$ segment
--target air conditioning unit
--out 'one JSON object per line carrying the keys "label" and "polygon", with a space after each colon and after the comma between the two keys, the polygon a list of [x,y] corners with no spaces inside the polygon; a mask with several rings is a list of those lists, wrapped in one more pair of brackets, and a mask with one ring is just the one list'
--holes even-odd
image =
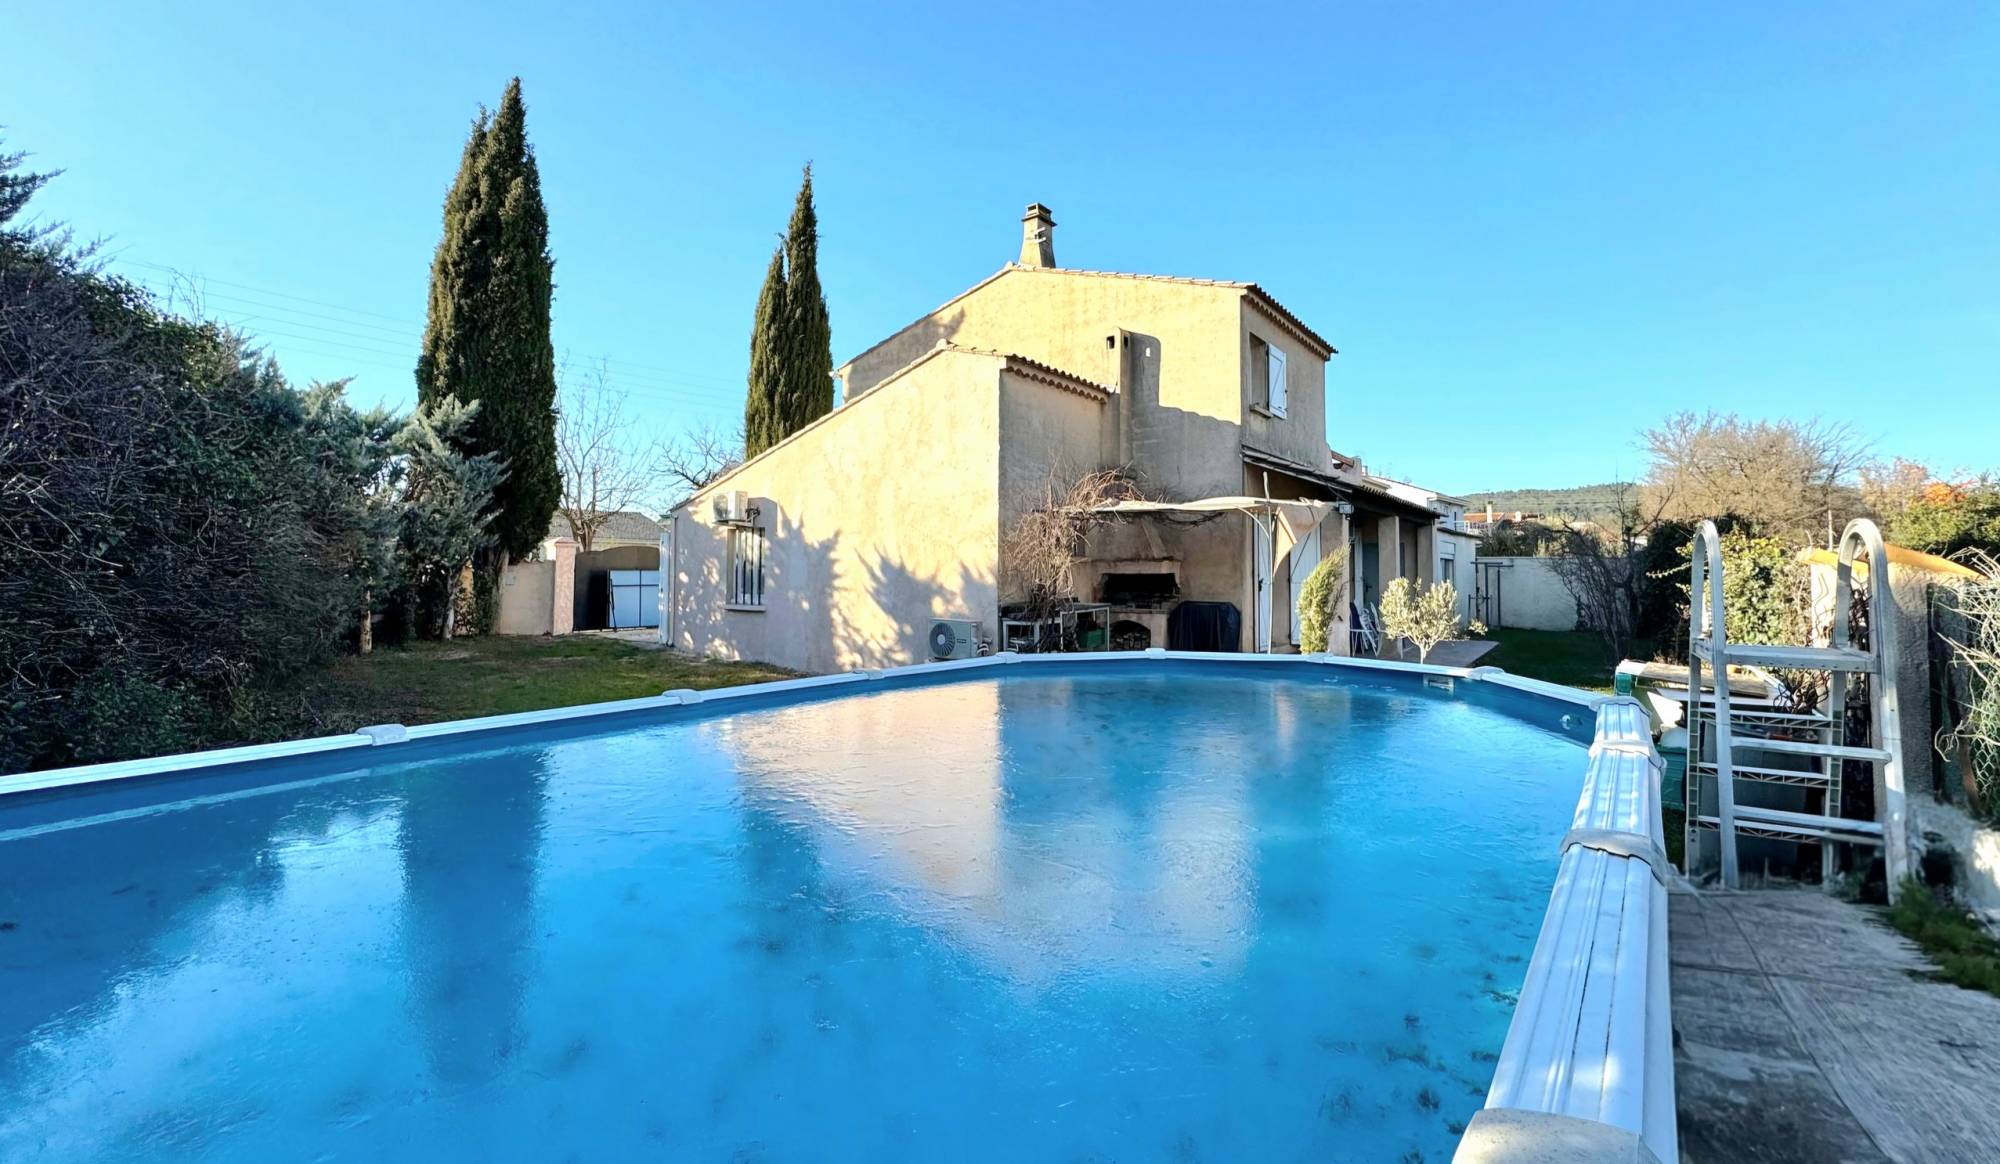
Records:
{"label": "air conditioning unit", "polygon": [[930,654],[933,660],[946,660],[972,658],[980,654],[979,624],[972,620],[941,619],[934,621],[929,633]]}
{"label": "air conditioning unit", "polygon": [[744,491],[738,490],[718,491],[712,499],[714,521],[723,524],[745,524],[750,520],[749,511],[749,495]]}

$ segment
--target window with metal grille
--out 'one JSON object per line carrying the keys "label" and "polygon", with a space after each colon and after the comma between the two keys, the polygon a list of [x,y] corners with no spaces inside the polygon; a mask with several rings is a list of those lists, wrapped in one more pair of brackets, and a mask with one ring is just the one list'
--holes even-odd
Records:
{"label": "window with metal grille", "polygon": [[763,529],[741,526],[730,530],[730,569],[728,593],[728,605],[762,607],[764,602],[766,540]]}

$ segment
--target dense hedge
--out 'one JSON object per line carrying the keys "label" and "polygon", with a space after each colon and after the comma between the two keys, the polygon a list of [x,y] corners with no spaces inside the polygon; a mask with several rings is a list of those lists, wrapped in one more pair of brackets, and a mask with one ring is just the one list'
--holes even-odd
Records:
{"label": "dense hedge", "polygon": [[40,179],[19,172],[18,157],[0,157],[0,771],[154,753],[225,739],[254,706],[256,690],[335,653],[356,622],[371,548],[380,538],[365,497],[378,463],[351,455],[355,433],[382,418],[353,412],[334,385],[300,393],[234,336],[214,326],[173,317],[135,285],[104,273],[64,236],[22,226],[22,208]]}

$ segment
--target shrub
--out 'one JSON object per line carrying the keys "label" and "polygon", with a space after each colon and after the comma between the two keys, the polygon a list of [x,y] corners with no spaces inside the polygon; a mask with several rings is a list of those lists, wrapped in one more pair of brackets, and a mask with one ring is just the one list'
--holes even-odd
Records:
{"label": "shrub", "polygon": [[1936,977],[1961,987],[2000,995],[2000,944],[1968,913],[1938,896],[1933,889],[1912,877],[1904,881],[1885,917],[1891,926],[1914,942],[1939,965]]}
{"label": "shrub", "polygon": [[1408,639],[1418,648],[1420,663],[1438,643],[1455,638],[1469,630],[1473,633],[1484,633],[1485,627],[1477,622],[1465,623],[1459,611],[1459,600],[1454,587],[1448,580],[1425,587],[1414,585],[1406,578],[1397,578],[1389,583],[1383,593],[1380,605],[1382,633],[1389,640]]}
{"label": "shrub", "polygon": [[1988,478],[1960,486],[1938,486],[1926,491],[1890,522],[1891,539],[1911,548],[1943,556],[1959,555],[1968,550],[1979,550],[1991,555],[2000,555],[2000,483]]}
{"label": "shrub", "polygon": [[1330,627],[1339,620],[1335,618],[1335,604],[1346,591],[1348,550],[1344,546],[1323,558],[1302,584],[1299,602],[1301,651],[1305,653],[1323,653],[1328,650]]}
{"label": "shrub", "polygon": [[1727,634],[1731,642],[1765,644],[1798,644],[1811,642],[1810,587],[1808,566],[1798,560],[1798,546],[1778,537],[1757,537],[1737,530],[1724,534],[1721,542]]}
{"label": "shrub", "polygon": [[227,727],[234,694],[247,685],[273,683],[335,655],[352,629],[371,578],[371,548],[385,533],[363,494],[381,466],[354,443],[380,438],[384,414],[356,415],[333,385],[302,394],[234,333],[164,312],[144,290],[104,272],[62,235],[12,226],[34,184],[12,176],[18,157],[0,159],[0,374],[0,771],[144,755],[196,746]]}

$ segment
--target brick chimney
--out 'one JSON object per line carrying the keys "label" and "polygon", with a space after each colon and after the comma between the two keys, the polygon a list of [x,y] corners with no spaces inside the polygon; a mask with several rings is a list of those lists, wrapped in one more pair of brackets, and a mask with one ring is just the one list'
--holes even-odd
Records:
{"label": "brick chimney", "polygon": [[1053,231],[1055,224],[1050,209],[1038,202],[1028,206],[1023,217],[1023,234],[1019,265],[1027,267],[1052,268],[1056,266],[1053,245]]}

